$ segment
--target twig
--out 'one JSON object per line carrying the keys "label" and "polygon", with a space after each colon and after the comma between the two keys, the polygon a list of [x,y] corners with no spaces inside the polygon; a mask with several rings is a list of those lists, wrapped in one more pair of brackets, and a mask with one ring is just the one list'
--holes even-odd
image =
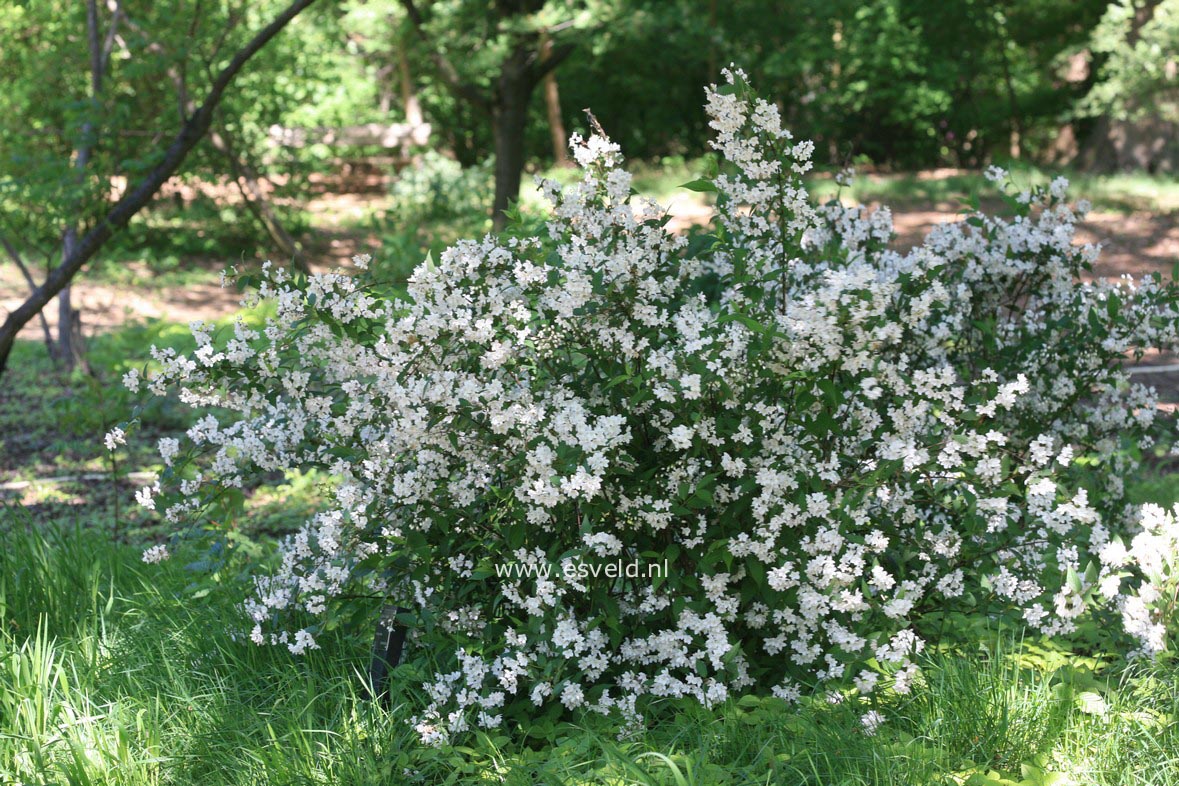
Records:
{"label": "twig", "polygon": [[[28,284],[31,292],[35,294],[37,290],[37,285],[19,253],[6,238],[0,236],[0,243],[19,270]],[[51,331],[43,310],[37,312],[43,329],[46,345],[53,358],[53,341]]]}

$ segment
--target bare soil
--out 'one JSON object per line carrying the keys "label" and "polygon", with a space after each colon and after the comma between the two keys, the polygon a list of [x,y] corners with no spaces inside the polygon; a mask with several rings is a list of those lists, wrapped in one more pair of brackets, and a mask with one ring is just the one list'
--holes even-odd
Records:
{"label": "bare soil", "polygon": [[[1100,243],[1103,251],[1093,271],[1097,277],[1115,278],[1128,274],[1137,277],[1156,272],[1170,277],[1174,263],[1179,260],[1179,216],[1173,214],[1092,212],[1078,228],[1077,238],[1080,243]],[[925,234],[935,225],[961,220],[962,216],[941,204],[893,211],[898,247],[907,248],[918,245]]]}

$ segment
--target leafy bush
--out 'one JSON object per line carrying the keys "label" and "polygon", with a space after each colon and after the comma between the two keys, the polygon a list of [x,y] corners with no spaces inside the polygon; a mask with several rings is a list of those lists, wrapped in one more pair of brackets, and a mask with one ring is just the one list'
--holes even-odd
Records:
{"label": "leafy bush", "polygon": [[[232,413],[206,416],[163,453],[169,469],[139,498],[178,525],[257,472],[316,467],[335,477],[334,500],[282,546],[274,573],[258,577],[248,603],[255,641],[306,651],[323,630],[364,616],[374,595],[402,607],[413,646],[437,663],[417,729],[430,742],[515,717],[537,725],[579,706],[637,722],[648,697],[688,697],[710,705],[740,693],[769,692],[789,700],[818,685],[909,691],[916,677],[926,612],[964,610],[1009,614],[1046,635],[1069,634],[1088,608],[1107,615],[1121,606],[1148,653],[1160,648],[1154,599],[1134,596],[1140,573],[1118,544],[1137,514],[1122,499],[1124,479],[1157,428],[1152,392],[1131,383],[1120,363],[1126,353],[1176,343],[1178,293],[1170,283],[1081,283],[1097,249],[1072,245],[1076,211],[1063,202],[1065,183],[1010,197],[1013,220],[980,215],[937,230],[908,254],[892,250],[889,212],[811,203],[802,184],[813,146],[781,129],[776,108],[754,96],[739,73],[707,92],[707,108],[725,170],[688,187],[718,192],[715,232],[693,242],[667,233],[659,206],[634,198],[616,146],[601,136],[572,140],[584,179],[568,189],[543,184],[554,210],[545,235],[462,241],[417,270],[403,293],[369,277],[331,273],[304,279],[267,267],[256,296],[277,301],[277,313],[260,333],[241,324],[226,342],[199,328],[191,355],[161,350],[150,390]],[[1097,466],[1102,485],[1084,488]]]}
{"label": "leafy bush", "polygon": [[397,221],[409,225],[430,221],[437,221],[483,213],[491,200],[492,180],[490,169],[485,165],[465,168],[458,162],[429,149],[423,154],[418,164],[403,169],[390,187],[392,202],[390,212]]}

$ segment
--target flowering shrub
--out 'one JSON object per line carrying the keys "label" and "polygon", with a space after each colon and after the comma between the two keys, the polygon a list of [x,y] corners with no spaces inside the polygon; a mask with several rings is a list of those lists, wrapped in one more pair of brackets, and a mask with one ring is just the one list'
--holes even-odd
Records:
{"label": "flowering shrub", "polygon": [[[428,741],[565,706],[640,718],[643,697],[689,697],[708,704],[751,690],[792,698],[819,684],[907,692],[915,676],[922,615],[932,609],[1007,610],[1046,634],[1068,634],[1088,609],[1121,610],[1144,651],[1158,650],[1156,594],[1134,594],[1143,574],[1117,533],[1133,534],[1136,512],[1123,502],[1122,481],[1135,462],[1128,444],[1150,445],[1157,424],[1152,391],[1131,383],[1119,364],[1125,354],[1176,343],[1177,291],[1159,282],[1081,283],[1097,249],[1072,244],[1077,210],[1063,202],[1065,183],[1010,197],[1014,219],[977,215],[934,231],[908,254],[892,250],[889,212],[811,203],[802,184],[813,146],[781,129],[776,108],[753,95],[737,71],[706,97],[724,171],[689,187],[717,192],[716,230],[700,244],[667,233],[659,206],[633,197],[617,146],[599,135],[571,142],[585,177],[570,189],[541,184],[553,207],[546,236],[464,240],[416,271],[402,294],[364,275],[324,274],[304,279],[267,267],[255,297],[274,301],[278,310],[261,333],[241,325],[223,342],[197,324],[194,354],[155,353],[162,367],[147,387],[228,414],[206,416],[164,451],[168,471],[140,499],[178,525],[253,473],[315,467],[336,478],[329,507],[283,543],[275,572],[257,578],[248,609],[257,643],[281,643],[300,653],[365,594],[405,607],[412,640],[440,663],[417,728]],[[667,572],[647,580],[568,569],[622,561],[666,562]],[[507,574],[505,563],[540,568]]]}
{"label": "flowering shrub", "polygon": [[[1179,508],[1169,512],[1153,504],[1142,505],[1138,525],[1128,547],[1116,536],[1101,547],[1099,556],[1106,584],[1100,588],[1103,595],[1117,598],[1124,628],[1139,641],[1142,653],[1153,654],[1166,650],[1168,627],[1176,628],[1179,597]],[[1118,596],[1124,574],[1118,571],[1132,566],[1142,580],[1134,593]]]}

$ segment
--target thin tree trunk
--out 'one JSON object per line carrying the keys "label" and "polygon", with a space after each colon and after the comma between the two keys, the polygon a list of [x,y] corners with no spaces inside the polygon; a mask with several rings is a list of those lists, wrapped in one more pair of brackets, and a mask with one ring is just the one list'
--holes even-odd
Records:
{"label": "thin tree trunk", "polygon": [[[1106,114],[1098,117],[1093,129],[1082,148],[1080,157],[1086,166],[1102,172],[1169,171],[1179,168],[1179,150],[1174,143],[1177,125],[1160,117],[1157,111],[1140,114],[1137,110],[1145,109],[1142,98],[1127,96],[1128,117],[1123,119]],[[1141,41],[1142,31],[1154,18],[1156,12],[1162,4],[1161,0],[1147,0],[1136,6],[1123,45],[1133,48]]]}
{"label": "thin tree trunk", "polygon": [[[420,127],[424,122],[424,117],[418,97],[413,85],[409,62],[406,52],[407,48],[403,42],[398,47],[398,65],[399,79],[406,124],[415,129]],[[418,136],[412,132],[403,142],[401,148],[402,157],[405,163],[414,163],[414,139]]]}
{"label": "thin tree trunk", "polygon": [[495,160],[495,195],[493,205],[493,227],[498,231],[506,225],[505,211],[518,196],[525,158],[524,132],[531,91],[547,73],[559,66],[573,51],[572,45],[567,44],[554,48],[549,58],[541,64],[534,41],[518,41],[502,65],[497,82],[490,96],[477,86],[463,80],[443,51],[434,45],[426,32],[424,19],[413,0],[401,0],[417,36],[428,46],[440,77],[458,99],[482,114],[490,116],[493,129]]}
{"label": "thin tree trunk", "polygon": [[[26,281],[32,293],[36,292],[37,286],[28,268],[25,264],[19,252],[4,238],[0,238],[0,243],[3,247]],[[37,313],[41,324],[47,350],[52,359],[55,351],[54,341],[51,329],[43,310]]]}
{"label": "thin tree trunk", "polygon": [[393,65],[386,64],[377,70],[377,81],[379,93],[378,106],[378,110],[383,117],[390,112],[392,108],[393,91],[388,86],[390,76],[393,70]]}
{"label": "thin tree trunk", "polygon": [[1009,153],[1012,158],[1017,160],[1021,158],[1022,149],[1023,127],[1022,119],[1012,73],[1008,47],[1010,39],[1005,21],[1001,21],[998,15],[991,18],[997,34],[1000,51],[1004,84],[1008,99],[1010,128],[1009,133]]}
{"label": "thin tree trunk", "polygon": [[711,83],[716,83],[719,79],[719,72],[717,52],[717,0],[709,0],[708,16],[709,14],[708,27],[709,44],[708,49],[708,69],[709,79]]}
{"label": "thin tree trunk", "polygon": [[[90,58],[90,98],[96,110],[102,90],[102,84],[108,51],[104,51],[99,30],[97,0],[87,0],[87,36]],[[67,372],[74,368],[77,354],[80,348],[73,343],[74,327],[77,317],[71,301],[72,287],[67,284],[58,294],[58,337],[56,355]],[[81,130],[81,138],[74,156],[74,168],[76,172],[76,183],[79,188],[84,184],[85,174],[96,140],[96,130],[93,120],[87,119]],[[63,233],[62,248],[62,263],[66,262],[75,252],[78,242],[78,231],[75,217],[71,217]],[[112,35],[118,20],[118,5],[110,22]]]}
{"label": "thin tree trunk", "polygon": [[398,65],[401,91],[407,125],[416,127],[423,124],[424,118],[419,100],[413,85],[409,62],[405,47],[401,46],[398,50]]}
{"label": "thin tree trunk", "polygon": [[[553,147],[554,162],[557,167],[568,167],[571,163],[567,153],[568,137],[563,121],[561,110],[558,86],[554,71],[549,70],[542,79],[542,86]],[[540,32],[540,56],[542,64],[548,61],[552,55],[552,39],[546,30]]]}
{"label": "thin tree trunk", "polygon": [[[75,312],[71,300],[72,286],[67,286],[58,294],[58,337],[53,353],[54,359],[60,361],[64,370],[69,371],[74,368],[76,359],[76,348],[72,345],[73,327]],[[62,249],[62,260],[64,261],[70,257],[77,245],[77,233],[76,228],[72,227],[67,228],[63,236]]]}

